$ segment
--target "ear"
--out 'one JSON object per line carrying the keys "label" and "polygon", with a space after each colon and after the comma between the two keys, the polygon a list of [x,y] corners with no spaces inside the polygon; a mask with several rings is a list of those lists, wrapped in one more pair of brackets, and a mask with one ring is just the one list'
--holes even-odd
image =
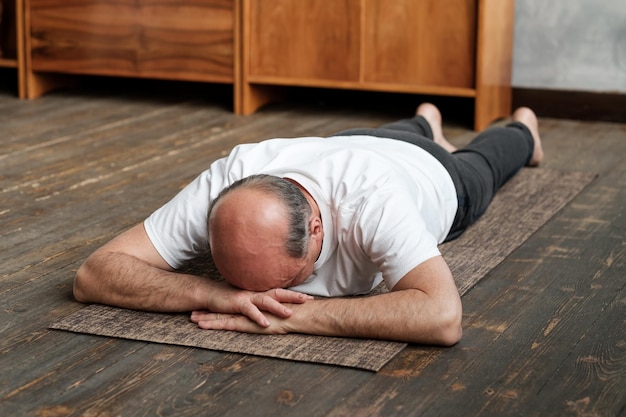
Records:
{"label": "ear", "polygon": [[324,233],[322,220],[319,216],[314,216],[310,221],[309,223],[309,227],[311,238],[315,239],[319,241],[323,240]]}

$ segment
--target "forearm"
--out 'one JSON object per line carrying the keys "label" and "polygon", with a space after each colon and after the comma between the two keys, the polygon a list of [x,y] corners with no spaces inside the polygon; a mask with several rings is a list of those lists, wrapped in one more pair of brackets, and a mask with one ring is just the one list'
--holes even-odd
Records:
{"label": "forearm", "polygon": [[461,337],[462,306],[458,291],[448,267],[440,256],[424,262],[413,269],[400,280],[389,293],[357,298],[338,298],[310,300],[305,303],[292,306],[293,314],[284,318],[270,317],[271,324],[262,328],[241,315],[225,315],[197,312],[192,315],[192,320],[204,329],[225,330],[269,334],[299,333],[332,336],[382,339],[424,344],[432,344],[449,346],[458,342]]}
{"label": "forearm", "polygon": [[460,300],[452,299],[446,302],[435,300],[419,290],[409,289],[375,296],[359,298],[315,300],[294,308],[294,315],[287,320],[289,331],[302,333],[332,336],[341,336],[382,339],[425,344],[454,345],[461,338],[461,309]]}
{"label": "forearm", "polygon": [[79,269],[74,282],[74,294],[77,300],[84,302],[98,303],[127,308],[152,311],[171,312],[187,311],[208,308],[208,300],[201,294],[210,294],[215,283],[209,279],[201,277],[176,273],[155,267],[128,254],[111,252],[103,252],[92,255]]}

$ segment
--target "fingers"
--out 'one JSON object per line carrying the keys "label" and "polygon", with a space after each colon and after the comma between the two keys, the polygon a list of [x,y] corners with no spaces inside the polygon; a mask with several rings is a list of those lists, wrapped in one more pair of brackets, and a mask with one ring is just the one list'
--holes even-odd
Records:
{"label": "fingers", "polygon": [[283,303],[296,303],[300,304],[315,298],[306,294],[290,290],[279,288],[268,291],[265,293],[277,301]]}
{"label": "fingers", "polygon": [[[268,327],[270,324],[269,320],[263,314],[254,302],[255,297],[250,299],[250,302],[243,303],[240,307],[240,312],[247,317],[259,325],[263,327]],[[263,305],[269,303],[267,302],[260,301],[259,305],[263,310],[272,312],[272,308],[268,308]],[[283,310],[286,308],[279,303],[274,300],[270,299],[276,303],[279,307],[273,306],[274,310],[282,309]],[[263,298],[270,298],[266,297],[260,296]]]}
{"label": "fingers", "polygon": [[[285,305],[268,295],[262,294],[255,294],[250,300],[254,307],[260,310],[269,312],[281,317],[285,318],[291,316],[292,312],[292,309]],[[242,311],[244,314],[248,315],[246,312]]]}
{"label": "fingers", "polygon": [[219,313],[201,312],[193,312],[191,315],[191,321],[197,324],[200,328],[208,330],[226,330],[250,332],[255,328],[257,329],[261,329],[245,317],[241,315]]}
{"label": "fingers", "polygon": [[190,317],[191,321],[197,324],[202,328],[209,329],[217,329],[228,330],[229,324],[228,324],[231,320],[239,315],[226,314],[222,313],[213,313],[205,311],[193,311]]}
{"label": "fingers", "polygon": [[[263,312],[266,312],[283,319],[291,316],[293,312],[289,305],[301,304],[314,298],[305,294],[285,289],[274,289],[264,292],[257,292],[238,290],[228,286],[225,290],[225,296],[212,298],[218,302],[210,302],[209,311],[205,311],[204,314],[218,313],[240,314],[248,318],[259,326],[266,328],[270,326],[270,322]],[[211,320],[215,320],[215,316],[209,316]],[[201,313],[197,312],[196,316]]]}
{"label": "fingers", "polygon": [[246,316],[258,324],[263,327],[268,327],[270,323],[267,318],[263,315],[262,311],[268,312],[282,318],[288,318],[293,314],[293,310],[282,303],[302,304],[311,298],[313,298],[305,294],[283,289],[275,289],[262,293],[253,294],[248,300],[245,300],[241,303],[239,311]]}
{"label": "fingers", "polygon": [[200,328],[208,330],[224,330],[262,334],[284,334],[287,332],[279,326],[265,327],[260,326],[243,315],[235,314],[213,313],[201,311],[194,311],[191,315],[191,321],[197,324]]}

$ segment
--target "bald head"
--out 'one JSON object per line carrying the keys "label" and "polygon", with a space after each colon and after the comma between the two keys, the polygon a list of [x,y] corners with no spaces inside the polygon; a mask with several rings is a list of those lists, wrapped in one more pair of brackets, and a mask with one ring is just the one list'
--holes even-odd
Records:
{"label": "bald head", "polygon": [[307,200],[295,185],[281,178],[264,175],[245,178],[221,193],[212,206],[209,215],[209,234],[211,250],[217,268],[228,282],[243,289],[262,291],[294,285],[294,281],[304,280],[310,275],[308,254],[309,244],[309,223],[311,215],[311,208]]}

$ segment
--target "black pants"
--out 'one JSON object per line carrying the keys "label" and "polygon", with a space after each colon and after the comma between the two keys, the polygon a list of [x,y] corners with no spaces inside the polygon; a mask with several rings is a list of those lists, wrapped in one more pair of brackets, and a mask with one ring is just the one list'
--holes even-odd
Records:
{"label": "black pants", "polygon": [[504,127],[492,127],[480,133],[464,148],[451,154],[433,141],[433,133],[428,122],[421,115],[391,123],[378,128],[352,129],[338,133],[332,136],[365,135],[400,140],[420,147],[434,156],[450,173],[457,192],[458,208],[452,227],[446,239],[451,240],[459,236],[485,212],[499,188],[531,160],[534,148],[532,134],[526,126],[518,122],[513,122]]}

